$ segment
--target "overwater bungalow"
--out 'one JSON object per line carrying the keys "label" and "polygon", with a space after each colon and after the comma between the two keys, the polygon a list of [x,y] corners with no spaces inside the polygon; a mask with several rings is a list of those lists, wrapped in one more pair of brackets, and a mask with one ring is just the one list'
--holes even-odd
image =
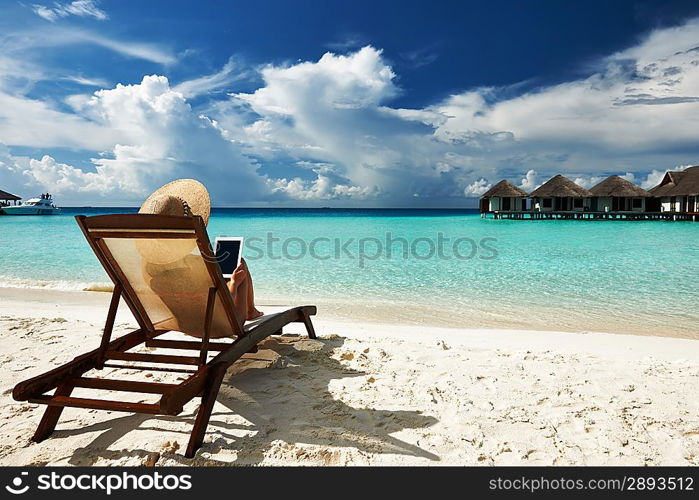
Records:
{"label": "overwater bungalow", "polygon": [[578,185],[569,179],[562,175],[558,174],[552,178],[528,195],[532,198],[535,211],[546,212],[572,212],[589,210],[589,205],[592,194],[586,189]]}
{"label": "overwater bungalow", "polygon": [[592,195],[589,205],[591,211],[596,212],[642,212],[646,211],[646,202],[652,195],[644,189],[617,175],[612,175],[596,185],[589,190]]}
{"label": "overwater bungalow", "polygon": [[15,204],[22,199],[20,197],[12,194],[2,190],[0,190],[0,207],[4,206],[8,206],[11,204]]}
{"label": "overwater bungalow", "polygon": [[699,166],[694,166],[681,171],[667,171],[659,185],[649,190],[650,194],[657,199],[660,211],[667,212],[695,213],[699,211]]}
{"label": "overwater bungalow", "polygon": [[571,220],[672,220],[699,221],[699,166],[694,166],[681,171],[667,171],[659,185],[647,191],[617,175],[612,175],[589,190],[582,187],[562,175],[556,175],[527,196],[525,192],[507,181],[501,181],[482,196],[480,205],[481,217],[491,216],[496,219],[517,219],[540,220],[560,219]]}
{"label": "overwater bungalow", "polygon": [[481,197],[481,212],[518,211],[523,211],[528,209],[527,201],[528,195],[525,191],[506,180],[501,180]]}

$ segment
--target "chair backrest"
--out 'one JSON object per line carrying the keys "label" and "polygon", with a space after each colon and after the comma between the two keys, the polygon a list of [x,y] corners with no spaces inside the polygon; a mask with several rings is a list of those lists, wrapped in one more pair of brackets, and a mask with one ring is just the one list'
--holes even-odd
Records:
{"label": "chair backrest", "polygon": [[142,329],[151,332],[162,330],[179,331],[199,338],[203,337],[209,290],[216,288],[215,301],[209,338],[242,336],[244,332],[218,264],[213,257],[210,243],[203,220],[199,217],[154,215],[150,214],[120,214],[89,217],[77,216],[77,221],[92,248],[111,279],[123,286],[123,297]]}

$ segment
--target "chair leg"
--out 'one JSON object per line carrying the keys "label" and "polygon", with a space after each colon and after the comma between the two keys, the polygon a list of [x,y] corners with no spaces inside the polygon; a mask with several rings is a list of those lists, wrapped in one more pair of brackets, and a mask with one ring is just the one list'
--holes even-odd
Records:
{"label": "chair leg", "polygon": [[213,366],[202,395],[201,403],[197,414],[185,455],[186,458],[193,458],[203,442],[206,431],[215,402],[224,376],[227,368],[224,364],[217,366]]}
{"label": "chair leg", "polygon": [[[48,406],[31,440],[35,442],[40,442],[49,437],[53,432],[64,409],[62,406]],[[67,384],[63,384],[58,386],[55,392],[55,395],[62,396],[70,396],[74,386]]]}
{"label": "chair leg", "polygon": [[311,339],[316,339],[317,337],[310,317],[307,313],[303,312],[302,314],[303,320],[303,322],[306,328],[308,336]]}

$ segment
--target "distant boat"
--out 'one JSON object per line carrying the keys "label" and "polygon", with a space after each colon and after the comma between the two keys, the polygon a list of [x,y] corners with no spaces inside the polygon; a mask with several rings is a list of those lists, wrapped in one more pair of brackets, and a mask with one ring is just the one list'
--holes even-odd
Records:
{"label": "distant boat", "polygon": [[52,196],[48,193],[39,197],[30,199],[22,204],[10,206],[5,206],[0,209],[0,213],[7,215],[54,215],[60,213],[60,209],[53,204]]}

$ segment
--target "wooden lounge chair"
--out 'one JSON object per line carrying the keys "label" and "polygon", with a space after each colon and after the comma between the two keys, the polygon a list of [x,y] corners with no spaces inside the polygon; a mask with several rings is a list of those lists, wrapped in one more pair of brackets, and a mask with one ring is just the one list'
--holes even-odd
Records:
{"label": "wooden lounge chair", "polygon": [[[105,270],[114,283],[114,289],[100,346],[62,366],[16,385],[12,393],[15,400],[49,405],[32,439],[39,442],[49,437],[54,430],[64,407],[72,407],[151,414],[178,415],[190,400],[201,396],[201,402],[186,451],[185,457],[192,458],[202,443],[215,401],[226,370],[245,353],[256,350],[256,345],[268,336],[281,333],[284,326],[294,322],[304,323],[309,338],[316,338],[310,316],[316,313],[316,306],[296,307],[261,319],[246,326],[238,316],[218,264],[211,256],[211,247],[203,220],[199,217],[133,214],[131,215],[77,216],[76,220]],[[187,373],[189,377],[179,384],[87,377],[86,373],[104,367]],[[71,397],[74,387],[161,395],[157,403],[148,403]],[[120,298],[128,305],[139,326],[137,330],[112,340],[112,332]],[[139,346],[196,351],[196,356],[134,352],[129,351]],[[165,339],[160,336],[170,331],[180,332],[197,337],[197,341]],[[148,254],[157,249],[156,262],[148,262]],[[232,338],[232,342],[209,341],[216,338]],[[167,260],[175,260],[180,264],[162,266]],[[141,366],[148,362],[155,366]]]}

